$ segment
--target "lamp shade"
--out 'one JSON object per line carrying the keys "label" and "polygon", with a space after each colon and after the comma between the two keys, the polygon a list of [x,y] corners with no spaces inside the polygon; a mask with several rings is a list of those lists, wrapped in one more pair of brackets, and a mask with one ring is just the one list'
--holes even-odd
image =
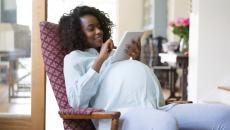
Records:
{"label": "lamp shade", "polygon": [[31,46],[31,34],[28,26],[24,25],[15,24],[5,23],[0,23],[0,51],[5,52],[9,52],[17,50],[15,49],[24,50],[30,50]]}

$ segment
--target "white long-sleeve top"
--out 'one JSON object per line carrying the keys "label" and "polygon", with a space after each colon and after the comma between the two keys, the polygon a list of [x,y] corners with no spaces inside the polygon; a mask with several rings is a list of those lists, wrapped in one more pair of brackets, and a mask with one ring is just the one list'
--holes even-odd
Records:
{"label": "white long-sleeve top", "polygon": [[67,95],[69,103],[73,108],[82,107],[84,108],[89,106],[90,104],[89,103],[92,97],[96,94],[98,87],[101,73],[103,72],[103,68],[106,67],[105,65],[107,61],[103,64],[100,73],[98,73],[93,69],[91,68],[98,53],[96,49],[90,48],[85,51],[81,51],[79,50],[73,51],[64,57],[64,73],[66,88]]}

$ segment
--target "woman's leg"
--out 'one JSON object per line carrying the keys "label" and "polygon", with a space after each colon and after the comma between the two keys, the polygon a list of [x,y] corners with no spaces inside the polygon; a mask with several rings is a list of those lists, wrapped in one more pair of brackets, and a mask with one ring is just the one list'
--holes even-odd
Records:
{"label": "woman's leg", "polygon": [[182,130],[230,130],[230,106],[218,104],[180,104],[178,105],[177,105],[168,111],[170,113],[176,118],[179,125],[179,129]]}
{"label": "woman's leg", "polygon": [[129,110],[124,114],[120,117],[121,124],[120,125],[120,130],[178,130],[177,123],[174,117],[170,114],[166,112],[161,111],[150,108],[135,108]]}

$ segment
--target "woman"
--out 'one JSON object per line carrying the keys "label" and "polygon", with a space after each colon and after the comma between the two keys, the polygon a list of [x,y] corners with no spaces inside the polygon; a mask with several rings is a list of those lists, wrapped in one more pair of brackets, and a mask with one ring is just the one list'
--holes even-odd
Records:
{"label": "woman", "polygon": [[[134,41],[126,48],[126,53],[135,60],[125,60],[111,64],[111,56],[115,47],[113,41],[110,39],[111,35],[111,29],[113,25],[105,13],[93,7],[83,6],[79,6],[74,9],[68,14],[63,15],[59,23],[59,30],[64,47],[68,53],[64,59],[64,72],[68,101],[73,108],[80,107],[91,107],[100,108],[111,111],[121,111],[121,120],[121,130],[150,130],[154,129],[161,130],[196,129],[203,130],[218,129],[225,130],[230,129],[230,107],[223,105],[183,104],[179,105],[173,104],[169,105],[165,105],[158,80],[157,79],[151,69],[138,61],[140,54],[140,41]],[[104,130],[109,129],[110,124],[108,120],[100,120],[99,123],[95,121],[93,122],[98,130]]]}

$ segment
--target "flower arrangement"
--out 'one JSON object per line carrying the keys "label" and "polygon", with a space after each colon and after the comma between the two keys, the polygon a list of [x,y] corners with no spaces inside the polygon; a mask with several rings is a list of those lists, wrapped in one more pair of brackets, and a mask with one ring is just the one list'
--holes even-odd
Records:
{"label": "flower arrangement", "polygon": [[189,44],[188,46],[189,34],[189,18],[179,18],[175,21],[171,21],[169,24],[170,27],[171,25],[172,29],[173,34],[174,34],[178,36],[179,36],[180,40],[180,42],[179,51],[184,54],[188,54],[188,50],[189,46],[188,48]]}
{"label": "flower arrangement", "polygon": [[177,35],[178,36],[182,39],[183,39],[187,42],[188,42],[189,36],[189,18],[179,18],[175,21],[171,21],[169,24],[170,27],[171,25],[173,34]]}

